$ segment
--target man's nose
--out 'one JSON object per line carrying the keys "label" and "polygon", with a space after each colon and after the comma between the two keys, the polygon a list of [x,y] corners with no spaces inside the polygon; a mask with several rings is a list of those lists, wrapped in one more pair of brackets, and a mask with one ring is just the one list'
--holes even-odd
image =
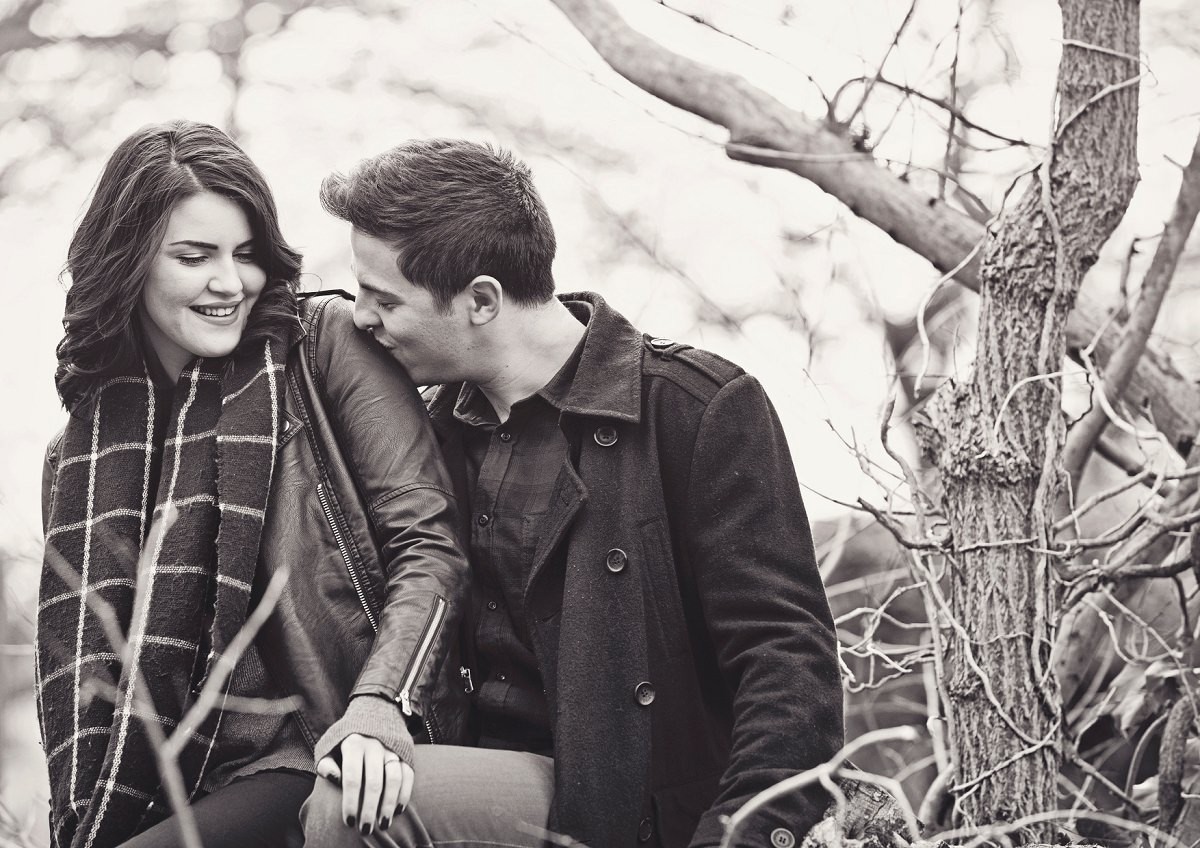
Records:
{"label": "man's nose", "polygon": [[361,330],[366,331],[381,325],[375,310],[369,308],[364,301],[367,299],[360,295],[355,301],[353,313],[353,320],[356,327]]}

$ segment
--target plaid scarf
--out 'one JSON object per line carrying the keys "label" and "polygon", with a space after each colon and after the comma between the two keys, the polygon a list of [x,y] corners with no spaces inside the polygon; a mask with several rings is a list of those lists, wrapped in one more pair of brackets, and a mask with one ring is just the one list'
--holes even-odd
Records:
{"label": "plaid scarf", "polygon": [[[246,620],[280,429],[284,343],[271,341],[249,353],[218,360],[198,360],[181,375],[172,397],[157,393],[149,375],[116,377],[105,382],[85,419],[72,417],[64,432],[47,530],[37,626],[37,696],[51,784],[51,827],[56,845],[103,848],[123,842],[139,831],[152,805],[162,808],[161,781],[151,731],[186,734],[188,742],[176,762],[189,796],[200,786],[221,720],[221,709],[213,709],[196,727],[178,727],[214,663]],[[158,492],[150,491],[155,443],[163,442]],[[171,402],[165,433],[155,434],[156,411]]]}

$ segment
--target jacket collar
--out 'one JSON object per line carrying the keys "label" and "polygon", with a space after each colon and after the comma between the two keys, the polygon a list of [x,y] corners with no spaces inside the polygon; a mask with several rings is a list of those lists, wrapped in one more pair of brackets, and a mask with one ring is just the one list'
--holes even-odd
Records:
{"label": "jacket collar", "polygon": [[577,415],[612,418],[636,423],[640,421],[643,342],[641,334],[619,313],[610,307],[600,295],[593,292],[560,294],[559,299],[565,303],[579,301],[591,306],[592,313],[576,373],[561,408],[563,412]]}
{"label": "jacket collar", "polygon": [[[607,418],[637,423],[641,416],[641,376],[644,348],[642,336],[620,313],[610,307],[600,295],[592,292],[558,294],[559,300],[567,304],[574,302],[585,304],[591,313],[575,373],[569,388],[556,406],[565,414]],[[463,384],[444,384],[427,396],[430,415],[437,422],[450,422]]]}

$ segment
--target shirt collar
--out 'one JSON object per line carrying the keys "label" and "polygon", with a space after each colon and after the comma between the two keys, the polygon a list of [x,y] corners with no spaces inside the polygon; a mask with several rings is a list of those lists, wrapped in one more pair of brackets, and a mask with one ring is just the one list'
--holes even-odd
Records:
{"label": "shirt collar", "polygon": [[[582,302],[571,302],[565,304],[575,318],[585,325],[584,334],[559,370],[548,383],[532,395],[517,402],[514,407],[524,404],[535,398],[539,398],[561,413],[569,395],[587,335],[587,329],[592,313],[592,305]],[[453,410],[454,417],[463,423],[473,426],[485,426],[500,423],[492,405],[484,393],[476,384],[464,383],[459,391]]]}

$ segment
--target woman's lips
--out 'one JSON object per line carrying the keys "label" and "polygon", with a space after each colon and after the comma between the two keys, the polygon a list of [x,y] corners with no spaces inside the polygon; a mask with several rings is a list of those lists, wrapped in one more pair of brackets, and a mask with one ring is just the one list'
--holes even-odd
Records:
{"label": "woman's lips", "polygon": [[202,305],[189,307],[193,313],[210,323],[223,324],[232,323],[236,320],[242,301],[235,304],[219,305]]}

